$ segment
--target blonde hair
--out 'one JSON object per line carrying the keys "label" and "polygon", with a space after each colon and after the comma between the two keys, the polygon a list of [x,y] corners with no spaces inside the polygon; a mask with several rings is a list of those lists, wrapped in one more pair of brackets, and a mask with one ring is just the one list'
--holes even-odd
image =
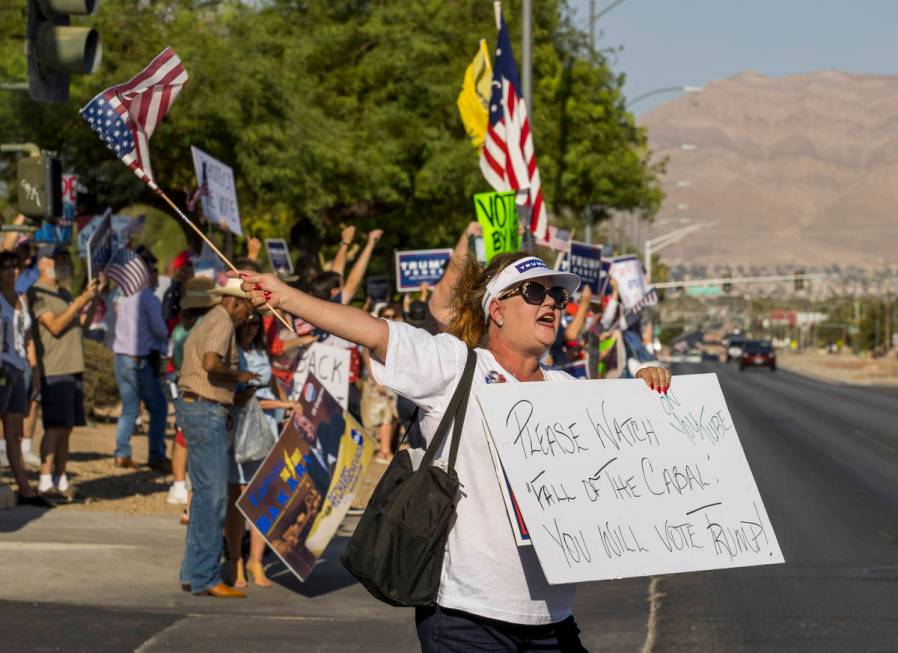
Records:
{"label": "blonde hair", "polygon": [[487,318],[481,306],[488,283],[509,265],[532,254],[522,252],[497,254],[486,267],[482,268],[472,255],[466,257],[453,292],[450,306],[452,318],[445,331],[460,339],[470,347],[477,347],[481,345],[486,334]]}

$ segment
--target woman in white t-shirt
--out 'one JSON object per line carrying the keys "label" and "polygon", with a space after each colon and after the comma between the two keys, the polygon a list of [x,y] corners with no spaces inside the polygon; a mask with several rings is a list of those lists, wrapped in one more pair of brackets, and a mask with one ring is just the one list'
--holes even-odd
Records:
{"label": "woman in white t-shirt", "polygon": [[[377,319],[360,310],[314,298],[287,286],[273,275],[242,273],[243,289],[258,307],[268,302],[325,330],[371,350],[371,370],[375,380],[418,404],[422,410],[421,431],[428,440],[435,431],[464,368],[468,347],[478,347],[474,384],[570,380],[566,373],[542,368],[539,361],[553,343],[567,299],[581,285],[578,276],[549,269],[542,260],[521,253],[496,256],[485,270],[469,259],[456,287],[448,333],[433,336],[408,324]],[[424,651],[525,651],[583,651],[571,610],[574,585],[548,585],[532,547],[516,547],[476,403],[469,402],[455,468],[462,486],[457,505],[457,518],[449,534],[436,607],[416,609],[418,636]],[[637,374],[658,391],[665,391],[671,379],[668,370],[648,367]]]}

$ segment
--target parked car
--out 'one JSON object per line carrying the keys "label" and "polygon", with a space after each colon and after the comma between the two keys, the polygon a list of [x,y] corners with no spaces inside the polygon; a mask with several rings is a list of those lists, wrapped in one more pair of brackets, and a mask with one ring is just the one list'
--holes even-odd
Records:
{"label": "parked car", "polygon": [[767,366],[772,372],[776,372],[776,353],[770,342],[754,340],[746,342],[742,349],[740,360],[740,371],[744,371],[748,367]]}

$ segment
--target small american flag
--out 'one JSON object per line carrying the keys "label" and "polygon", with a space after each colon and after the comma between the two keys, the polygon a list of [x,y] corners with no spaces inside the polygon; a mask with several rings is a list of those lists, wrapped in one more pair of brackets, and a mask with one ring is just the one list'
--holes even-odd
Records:
{"label": "small american flag", "polygon": [[524,204],[530,207],[530,231],[537,237],[548,241],[548,216],[544,201],[525,101],[518,94],[521,87],[512,51],[510,38],[504,16],[500,14],[500,24],[493,70],[492,93],[489,106],[489,124],[480,160],[481,171],[489,184],[497,191],[526,190]]}
{"label": "small american flag", "polygon": [[122,248],[115,253],[107,270],[107,276],[119,286],[124,296],[132,296],[150,285],[150,271],[142,258],[130,249]]}
{"label": "small american flag", "polygon": [[104,90],[83,107],[80,113],[110,149],[146,183],[155,186],[149,156],[148,141],[178,95],[188,76],[179,58],[171,48],[166,48],[143,70],[128,82]]}

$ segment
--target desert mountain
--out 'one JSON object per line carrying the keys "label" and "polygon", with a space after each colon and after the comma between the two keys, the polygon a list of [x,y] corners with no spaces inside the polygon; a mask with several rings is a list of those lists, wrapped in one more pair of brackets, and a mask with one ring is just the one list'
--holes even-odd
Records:
{"label": "desert mountain", "polygon": [[749,71],[707,85],[703,93],[686,95],[653,109],[639,120],[648,128],[651,147],[658,157],[670,157],[664,186],[667,196],[651,235],[662,235],[680,226],[680,218],[717,223],[664,250],[664,261],[683,264],[779,266],[824,266],[832,263],[876,267],[898,261],[898,76],[859,75],[830,71],[775,78]]}

